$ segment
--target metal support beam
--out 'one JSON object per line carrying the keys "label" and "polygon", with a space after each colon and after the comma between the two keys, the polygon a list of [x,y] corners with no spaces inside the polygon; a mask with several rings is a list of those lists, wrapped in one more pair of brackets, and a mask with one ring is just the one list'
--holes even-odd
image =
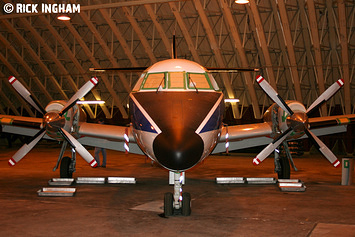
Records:
{"label": "metal support beam", "polygon": [[153,51],[147,40],[137,22],[130,10],[126,7],[122,7],[122,9],[126,17],[131,24],[132,27],[136,33],[140,40],[140,41],[144,48],[146,52],[152,63],[153,64],[157,62],[157,60],[153,53]]}
{"label": "metal support beam", "polygon": [[15,36],[22,46],[23,44],[27,50],[27,51],[35,61],[36,61],[46,77],[50,78],[51,83],[54,85],[56,92],[57,90],[64,100],[68,100],[67,96],[60,86],[57,81],[54,77],[52,73],[43,62],[37,54],[23,37],[15,28],[11,23],[6,20],[2,20],[3,25]]}
{"label": "metal support beam", "polygon": [[[78,70],[86,81],[90,81],[90,77],[85,74],[88,72],[84,70],[78,60],[68,46],[64,41],[57,31],[44,16],[40,16],[40,19],[43,24],[45,24],[49,31],[55,38],[57,41],[61,46],[73,63]],[[101,107],[106,117],[109,118],[110,114],[105,104],[100,104]],[[101,98],[99,94],[96,89],[92,89],[91,91],[93,94],[96,100],[101,100]],[[94,118],[95,117],[91,109],[89,110],[89,114],[90,118]]]}
{"label": "metal support beam", "polygon": [[349,51],[347,37],[347,21],[346,16],[345,1],[343,0],[338,0],[338,9],[339,27],[340,41],[341,49],[342,67],[343,71],[344,87],[344,92],[345,110],[345,114],[350,114],[351,112],[351,105],[350,84],[349,59]]}
{"label": "metal support beam", "polygon": [[158,18],[154,11],[153,10],[151,6],[146,4],[146,5],[143,6],[147,9],[146,10],[154,24],[165,46],[168,53],[169,53],[171,59],[173,57],[171,48],[172,48],[171,43],[166,35],[164,30],[160,23],[158,22]]}
{"label": "metal support beam", "polygon": [[[5,95],[5,88],[3,87],[4,88],[0,88],[0,95],[4,103],[3,104],[10,108],[16,116],[21,116],[21,115],[17,110],[15,106],[14,106],[12,101]],[[9,88],[11,87],[7,80],[6,81],[4,80],[2,84],[5,85],[7,85],[7,88]],[[0,77],[6,78],[4,74],[1,71],[0,73]],[[0,112],[0,113],[5,114],[5,112],[4,111]],[[13,93],[16,95],[18,95],[18,93],[16,92]],[[22,103],[25,105],[26,105],[26,102]],[[33,115],[34,118],[34,114],[30,114]]]}
{"label": "metal support beam", "polygon": [[259,43],[261,47],[266,65],[265,66],[266,68],[267,78],[273,88],[277,91],[276,79],[275,76],[272,65],[271,57],[269,51],[268,45],[264,29],[260,15],[257,5],[255,1],[250,1],[250,8],[253,15],[253,17],[255,24],[255,29],[257,32]]}
{"label": "metal support beam", "polygon": [[[314,0],[307,0],[308,13],[310,29],[311,39],[312,44],[313,42],[313,49],[315,57],[315,68],[319,89],[319,94],[322,94],[325,90],[324,78],[323,69],[323,64],[321,52],[321,48],[319,34],[318,23],[317,23],[315,7]],[[326,116],[327,114],[327,109],[325,104],[321,108],[321,115]]]}
{"label": "metal support beam", "polygon": [[[28,113],[31,117],[35,117],[35,115],[28,104],[18,93],[8,82],[9,81],[7,81],[3,83],[3,85],[7,85],[8,91],[11,91],[16,97],[18,101],[20,101],[23,106]],[[12,66],[0,52],[0,62],[1,60],[4,64],[15,76],[27,89],[28,87],[27,85],[20,76],[18,72]],[[4,74],[0,72],[0,76],[6,78],[7,78]],[[38,101],[37,97],[33,95],[32,96]]]}
{"label": "metal support beam", "polygon": [[[10,51],[14,56],[18,62],[22,64],[22,65],[31,77],[35,80],[36,84],[40,89],[42,93],[43,93],[48,100],[46,104],[53,100],[53,99],[46,89],[42,83],[36,75],[31,68],[25,61],[23,58],[11,44],[7,41],[8,40],[1,35],[0,36],[0,42],[2,42]],[[42,105],[44,108],[43,103],[45,102],[41,101],[38,101],[43,104]]]}
{"label": "metal support beam", "polygon": [[[65,74],[70,86],[74,91],[74,92],[78,91],[77,85],[76,84],[71,76],[67,70],[64,66],[56,56],[52,49],[51,49],[45,41],[29,22],[24,18],[20,18],[21,21],[25,28],[29,29],[32,34],[44,49],[45,52],[56,65],[62,74],[63,72],[64,76]],[[93,113],[89,105],[84,105],[84,106],[90,117],[90,118],[94,118]],[[64,99],[68,99],[67,97]]]}
{"label": "metal support beam", "polygon": [[138,67],[139,65],[136,59],[131,52],[129,46],[123,36],[116,24],[107,13],[107,10],[103,9],[99,9],[100,12],[103,17],[110,27],[117,40],[118,40],[126,55],[134,67]]}
{"label": "metal support beam", "polygon": [[[120,66],[108,47],[106,43],[102,38],[100,33],[89,19],[87,14],[84,12],[80,13],[80,15],[83,20],[93,34],[100,45],[106,56],[110,61],[115,68],[119,68]],[[127,79],[123,73],[117,73],[120,78],[123,85],[128,94],[129,93],[131,92],[131,89],[129,83],[128,84]]]}
{"label": "metal support beam", "polygon": [[297,69],[297,65],[295,53],[294,49],[292,36],[291,34],[289,22],[287,14],[286,6],[285,5],[284,0],[278,0],[277,3],[279,10],[284,38],[288,54],[289,64],[292,78],[294,85],[295,92],[296,98],[299,102],[303,103],[303,100],[301,90],[300,81]]}
{"label": "metal support beam", "polygon": [[[200,17],[202,23],[204,27],[210,43],[213,53],[214,51],[215,58],[219,67],[226,67],[225,63],[223,58],[217,41],[207,17],[206,13],[203,8],[201,3],[200,0],[194,0],[194,3],[197,11]],[[227,92],[229,98],[236,98],[233,89],[232,89],[230,80],[229,76],[224,73],[221,76]],[[233,103],[232,107],[234,118],[238,118],[240,117],[239,110],[237,105]],[[260,117],[260,112],[258,107],[257,105],[254,109],[254,105],[253,105],[255,117]]]}
{"label": "metal support beam", "polygon": [[171,10],[174,15],[177,22],[188,46],[188,48],[192,55],[195,62],[202,64],[202,62],[198,53],[195,47],[191,37],[180,13],[180,12],[175,3],[171,2],[169,5]]}
{"label": "metal support beam", "polygon": [[[220,1],[220,2],[223,13],[223,15],[226,19],[228,23],[230,30],[231,33],[234,40],[235,46],[241,59],[242,67],[249,68],[250,66],[246,55],[245,50],[242,44],[241,38],[240,38],[238,29],[234,20],[230,9],[226,1],[227,0],[225,0]],[[248,88],[254,111],[254,117],[257,119],[261,119],[262,115],[260,114],[259,105],[253,84],[253,80],[252,76],[250,72],[244,72],[245,80],[245,82]],[[274,78],[271,79],[274,81]]]}
{"label": "metal support beam", "polygon": [[[94,66],[98,68],[102,67],[100,65],[92,55],[90,50],[77,31],[70,22],[66,22],[64,23],[80,45],[83,50]],[[111,84],[109,80],[107,75],[102,75],[101,78],[110,94],[115,102],[121,113],[123,118],[128,118],[128,116],[127,112],[123,106],[118,96],[111,86]]]}

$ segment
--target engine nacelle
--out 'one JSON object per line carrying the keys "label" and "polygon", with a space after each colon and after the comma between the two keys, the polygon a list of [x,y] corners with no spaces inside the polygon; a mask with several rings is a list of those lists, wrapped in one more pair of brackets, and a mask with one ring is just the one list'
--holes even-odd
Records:
{"label": "engine nacelle", "polygon": [[[47,135],[61,142],[63,139],[61,135],[58,131],[58,127],[62,128],[73,135],[75,138],[79,138],[78,132],[79,128],[79,122],[85,122],[87,117],[85,113],[82,108],[77,105],[72,106],[67,112],[62,115],[62,119],[58,119],[58,123],[57,126],[46,126]],[[55,100],[57,101],[52,101],[47,105],[45,109],[47,113],[44,117],[44,123],[49,116],[54,116],[52,117],[58,116],[59,113],[65,105],[67,101]]]}
{"label": "engine nacelle", "polygon": [[296,116],[301,118],[300,125],[291,124],[294,122],[294,119],[290,120],[291,116],[285,111],[281,108],[275,103],[268,108],[264,115],[264,121],[272,124],[273,132],[270,137],[274,139],[281,133],[285,131],[292,126],[294,130],[286,139],[296,139],[304,135],[304,126],[308,127],[308,118],[306,114],[306,109],[303,104],[297,101],[286,101],[286,103],[291,109],[294,113],[294,117]]}

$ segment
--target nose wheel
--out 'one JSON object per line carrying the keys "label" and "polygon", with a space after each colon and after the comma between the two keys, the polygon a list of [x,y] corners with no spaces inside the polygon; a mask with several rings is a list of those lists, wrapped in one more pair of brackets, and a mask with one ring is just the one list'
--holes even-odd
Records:
{"label": "nose wheel", "polygon": [[167,216],[177,215],[190,216],[191,212],[191,197],[190,193],[185,192],[184,194],[182,191],[182,179],[181,172],[175,172],[174,175],[174,194],[170,192],[164,194],[164,215]]}

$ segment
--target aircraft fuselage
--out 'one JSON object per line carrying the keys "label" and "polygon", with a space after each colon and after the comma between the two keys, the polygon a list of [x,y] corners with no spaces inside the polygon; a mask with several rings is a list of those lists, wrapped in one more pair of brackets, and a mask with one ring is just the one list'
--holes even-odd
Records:
{"label": "aircraft fuselage", "polygon": [[[194,166],[208,156],[215,146],[219,137],[221,130],[224,111],[224,102],[222,92],[215,90],[209,80],[215,80],[203,70],[201,74],[196,72],[190,73],[187,68],[186,71],[162,71],[161,73],[153,72],[155,78],[159,74],[165,74],[157,82],[161,81],[160,86],[156,85],[148,91],[141,88],[148,84],[148,79],[142,80],[142,86],[140,86],[141,90],[133,91],[130,95],[130,107],[131,119],[133,127],[133,133],[138,144],[145,154],[167,169],[175,171],[184,171]],[[177,89],[170,86],[175,84],[177,79],[181,80],[181,88]],[[191,63],[191,61],[174,59],[173,63]],[[149,68],[148,73],[142,77],[149,78]],[[202,84],[202,80],[206,80],[206,84]],[[195,85],[191,85],[190,79]],[[200,86],[209,88],[198,88]]]}

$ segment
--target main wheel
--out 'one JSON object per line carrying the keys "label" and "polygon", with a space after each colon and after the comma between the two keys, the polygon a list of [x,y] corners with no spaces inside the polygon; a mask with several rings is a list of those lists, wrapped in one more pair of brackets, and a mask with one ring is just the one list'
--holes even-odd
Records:
{"label": "main wheel", "polygon": [[71,158],[69,157],[63,157],[61,161],[60,168],[60,177],[63,178],[72,178],[72,172],[70,170]]}
{"label": "main wheel", "polygon": [[288,156],[283,155],[281,156],[280,157],[280,163],[281,169],[278,173],[278,179],[290,179],[290,166],[289,161],[287,157]]}
{"label": "main wheel", "polygon": [[190,216],[191,212],[191,197],[190,193],[185,192],[185,193],[182,194],[182,215],[185,216]]}
{"label": "main wheel", "polygon": [[164,198],[164,215],[167,216],[172,216],[173,214],[173,194],[169,192],[167,193],[165,193]]}

